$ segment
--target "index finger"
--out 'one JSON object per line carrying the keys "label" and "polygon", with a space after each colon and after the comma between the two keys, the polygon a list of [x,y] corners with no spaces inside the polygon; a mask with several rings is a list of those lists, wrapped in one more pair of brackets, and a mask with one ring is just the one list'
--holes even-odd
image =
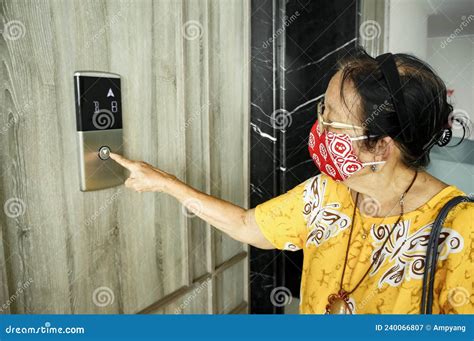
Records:
{"label": "index finger", "polygon": [[112,159],[124,167],[130,170],[133,168],[134,164],[134,162],[126,158],[121,155],[114,153],[111,152],[109,155],[111,159]]}

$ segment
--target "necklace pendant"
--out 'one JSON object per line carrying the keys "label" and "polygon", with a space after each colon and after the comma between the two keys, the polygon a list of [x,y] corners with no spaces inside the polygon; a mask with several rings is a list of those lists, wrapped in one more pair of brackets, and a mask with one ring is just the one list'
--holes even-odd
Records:
{"label": "necklace pendant", "polygon": [[363,235],[362,233],[362,239],[364,239],[364,241],[367,237],[368,236],[364,233]]}
{"label": "necklace pendant", "polygon": [[334,294],[331,294],[328,298],[328,304],[326,307],[326,314],[352,314],[352,310],[350,306],[349,299],[347,292],[341,289],[338,293]]}

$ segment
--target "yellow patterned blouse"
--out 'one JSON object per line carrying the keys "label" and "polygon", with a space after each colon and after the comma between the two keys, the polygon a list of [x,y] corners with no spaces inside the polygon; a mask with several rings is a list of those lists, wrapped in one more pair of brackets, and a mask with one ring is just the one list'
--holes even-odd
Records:
{"label": "yellow patterned blouse", "polygon": [[[302,272],[300,314],[324,314],[328,300],[328,296],[338,292],[342,273],[354,205],[347,186],[322,174],[307,180],[281,195],[257,206],[255,211],[256,221],[265,237],[278,249],[293,251],[303,249],[304,261]],[[448,186],[415,211],[406,213],[392,234],[385,247],[381,249],[383,242],[397,220],[398,215],[384,218],[365,216],[357,209],[343,287],[347,291],[351,290],[367,270],[374,255],[381,252],[381,257],[355,292],[350,295],[349,302],[355,314],[419,314],[426,248],[431,226],[439,210],[452,197],[465,194],[454,186]],[[474,298],[473,294],[474,276],[473,264],[474,222],[474,209],[472,204],[462,203],[455,207],[448,216],[443,227],[440,239],[440,253],[435,280],[435,296],[432,313],[474,313]],[[368,234],[367,239],[362,238],[362,227]]]}

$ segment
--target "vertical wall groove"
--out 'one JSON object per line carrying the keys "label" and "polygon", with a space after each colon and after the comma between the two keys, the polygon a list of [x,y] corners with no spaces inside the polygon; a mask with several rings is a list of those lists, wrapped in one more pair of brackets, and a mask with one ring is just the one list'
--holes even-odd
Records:
{"label": "vertical wall groove", "polygon": [[[211,163],[212,158],[210,144],[211,146],[210,138],[212,130],[210,115],[210,104],[211,100],[210,95],[210,74],[209,59],[210,37],[209,0],[204,0],[203,5],[204,20],[206,31],[204,37],[205,69],[205,86],[204,84],[206,107],[204,114],[207,137],[205,140],[206,144],[205,148],[206,164],[206,178],[205,187],[206,193],[210,194],[212,189],[211,182]],[[208,244],[206,256],[207,271],[212,274],[215,270],[215,238],[214,229],[211,225],[206,223],[206,235],[205,237]],[[216,286],[215,276],[211,276],[210,285],[208,289],[208,303],[209,311],[212,315],[217,313]]]}

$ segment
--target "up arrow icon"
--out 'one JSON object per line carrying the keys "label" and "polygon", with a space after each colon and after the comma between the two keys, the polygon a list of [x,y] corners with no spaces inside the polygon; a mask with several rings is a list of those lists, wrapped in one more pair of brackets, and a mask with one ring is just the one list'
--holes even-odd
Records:
{"label": "up arrow icon", "polygon": [[107,97],[115,97],[113,92],[111,88],[110,87],[107,95]]}

